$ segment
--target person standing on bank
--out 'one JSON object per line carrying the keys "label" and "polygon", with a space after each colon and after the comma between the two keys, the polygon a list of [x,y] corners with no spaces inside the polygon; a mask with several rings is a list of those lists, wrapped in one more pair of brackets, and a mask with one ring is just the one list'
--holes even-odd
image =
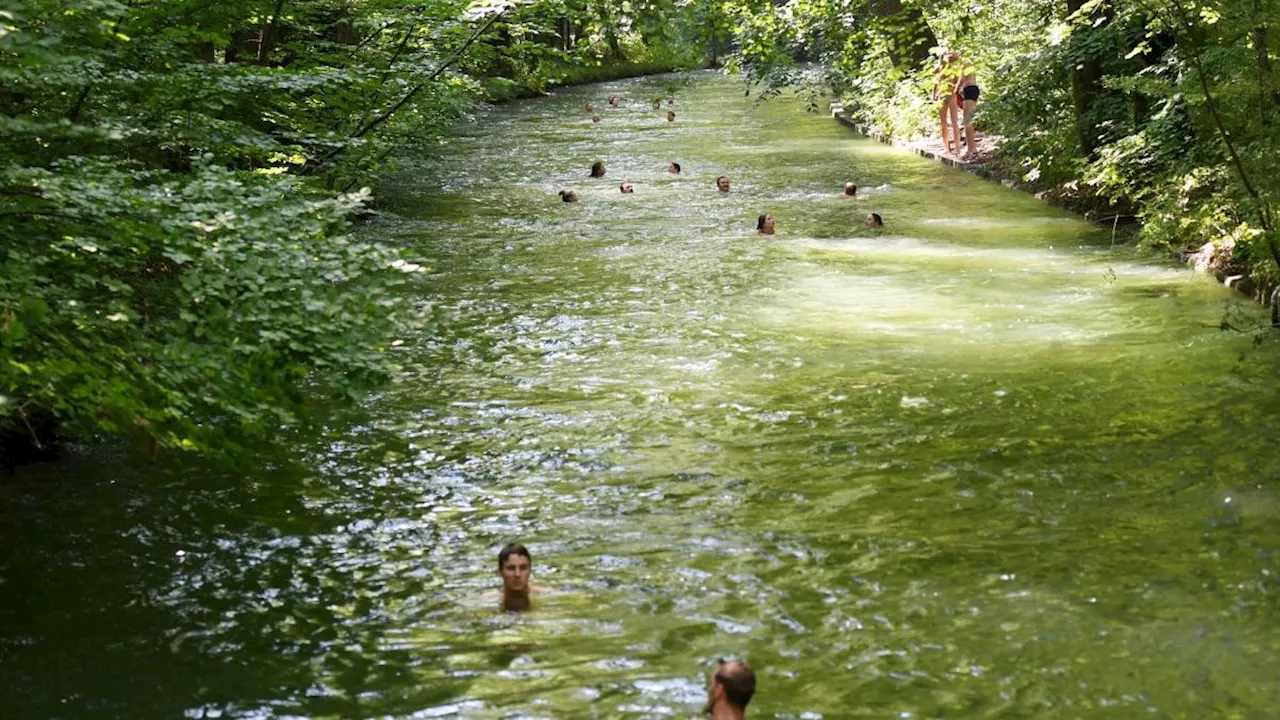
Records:
{"label": "person standing on bank", "polygon": [[958,58],[958,64],[960,69],[954,92],[957,102],[962,111],[963,123],[963,135],[966,145],[966,152],[959,157],[966,158],[976,155],[975,142],[975,132],[972,121],[974,112],[980,93],[973,64],[966,59]]}
{"label": "person standing on bank", "polygon": [[745,710],[755,691],[756,680],[754,672],[748,664],[742,661],[728,661],[721,659],[717,669],[713,674],[708,689],[708,698],[703,712],[712,720],[745,720]]}
{"label": "person standing on bank", "polygon": [[955,99],[955,90],[960,80],[959,55],[954,52],[945,52],[935,70],[935,82],[930,93],[939,117],[941,137],[945,153],[951,153],[954,140],[954,153],[958,155],[960,142],[958,127],[958,106]]}

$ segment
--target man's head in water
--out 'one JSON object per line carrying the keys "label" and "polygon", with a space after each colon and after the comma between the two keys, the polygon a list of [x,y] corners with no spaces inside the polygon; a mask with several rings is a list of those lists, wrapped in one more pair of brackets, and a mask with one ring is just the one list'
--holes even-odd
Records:
{"label": "man's head in water", "polygon": [[680,174],[682,169],[680,164],[676,162],[669,163],[668,172],[671,174]]}
{"label": "man's head in water", "polygon": [[757,229],[758,233],[770,235],[774,234],[774,230],[775,222],[774,217],[769,213],[758,215]]}
{"label": "man's head in water", "polygon": [[717,668],[711,678],[704,712],[716,720],[745,717],[745,711],[755,691],[756,680],[754,672],[746,662],[720,660]]}
{"label": "man's head in water", "polygon": [[579,198],[576,192],[569,190],[560,190],[558,193],[562,201],[566,203],[578,202]]}
{"label": "man's head in water", "polygon": [[883,221],[881,217],[878,213],[871,213],[866,216],[864,223],[864,227],[883,227]]}
{"label": "man's head in water", "polygon": [[653,109],[658,112],[661,108],[661,101],[659,100],[655,100],[653,104]]}
{"label": "man's head in water", "polygon": [[593,114],[591,118],[592,123],[597,123],[601,121],[601,117],[597,114]]}
{"label": "man's head in water", "polygon": [[667,122],[674,122],[676,117],[675,111],[668,111],[666,115]]}
{"label": "man's head in water", "polygon": [[503,594],[527,595],[530,591],[531,556],[528,550],[521,544],[511,543],[502,548],[498,556],[498,571],[503,581]]}
{"label": "man's head in water", "polygon": [[632,194],[634,191],[632,183],[628,180],[624,180],[620,185],[620,192],[623,194]]}
{"label": "man's head in water", "polygon": [[856,196],[857,190],[857,186],[852,182],[846,182],[844,186],[843,195],[852,197]]}
{"label": "man's head in water", "polygon": [[589,102],[585,104],[585,108],[586,112],[592,112],[595,110],[595,106],[591,103]]}
{"label": "man's head in water", "polygon": [[721,175],[716,178],[716,188],[721,192],[726,193],[730,191],[730,182],[728,176]]}
{"label": "man's head in water", "polygon": [[606,172],[606,168],[602,161],[596,161],[591,165],[590,177],[595,178],[600,178],[605,176]]}
{"label": "man's head in water", "polygon": [[615,107],[620,103],[616,94],[611,94],[608,99],[608,104]]}

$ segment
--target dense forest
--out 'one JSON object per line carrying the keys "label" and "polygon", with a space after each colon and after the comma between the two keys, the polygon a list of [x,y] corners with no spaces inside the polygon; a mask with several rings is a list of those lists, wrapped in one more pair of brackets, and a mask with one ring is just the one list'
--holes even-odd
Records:
{"label": "dense forest", "polygon": [[1280,12],[1269,0],[1205,3],[1013,0],[968,4],[890,0],[689,0],[545,0],[495,3],[320,0],[27,0],[0,13],[0,144],[0,427],[8,461],[20,446],[47,453],[61,436],[112,434],[134,437],[142,447],[228,454],[242,441],[300,421],[315,397],[353,397],[396,373],[388,344],[407,329],[438,321],[407,292],[424,269],[398,249],[356,241],[347,234],[399,153],[413,153],[488,102],[593,80],[711,65],[742,75],[762,98],[795,89],[837,97],[861,121],[903,138],[929,132],[937,125],[927,94],[940,52],[955,49],[973,61],[984,90],[976,123],[1002,140],[994,163],[1019,179],[1141,222],[1141,243],[1160,249],[1200,251],[1200,262],[1270,286],[1280,261],[1275,212],[1278,104],[1271,22]]}

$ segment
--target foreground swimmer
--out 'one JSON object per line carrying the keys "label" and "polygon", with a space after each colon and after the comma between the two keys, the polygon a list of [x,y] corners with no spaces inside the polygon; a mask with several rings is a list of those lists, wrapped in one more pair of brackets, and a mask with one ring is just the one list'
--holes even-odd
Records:
{"label": "foreground swimmer", "polygon": [[602,161],[596,161],[591,165],[590,177],[595,178],[600,178],[605,176],[606,172],[606,168]]}
{"label": "foreground swimmer", "polygon": [[857,186],[852,182],[846,182],[843,191],[843,195],[850,197],[855,197],[857,192]]}
{"label": "foreground swimmer", "polygon": [[634,191],[632,183],[628,180],[624,180],[620,185],[620,192],[623,194],[632,194]]}
{"label": "foreground swimmer", "polygon": [[774,217],[769,213],[758,215],[757,228],[757,234],[766,235],[771,235],[775,234],[775,222]]}
{"label": "foreground swimmer", "polygon": [[585,104],[585,111],[589,113],[594,112],[595,108],[594,104],[589,102]]}
{"label": "foreground swimmer", "polygon": [[869,213],[864,221],[864,226],[869,228],[876,227],[883,227],[883,221],[881,217],[878,213]]}
{"label": "foreground swimmer", "polygon": [[619,103],[619,100],[616,94],[611,94],[608,99],[608,104],[613,107],[618,107]]}
{"label": "foreground swimmer", "polygon": [[675,111],[668,111],[666,115],[667,122],[674,122],[676,117]]}
{"label": "foreground swimmer", "polygon": [[576,192],[571,190],[560,190],[558,193],[562,201],[568,203],[578,202],[579,198]]}
{"label": "foreground swimmer", "polygon": [[728,661],[721,659],[717,669],[712,675],[708,689],[708,697],[703,712],[712,720],[745,720],[745,710],[754,694],[756,682],[755,673],[749,665],[742,661]]}
{"label": "foreground swimmer", "polygon": [[525,612],[532,608],[530,595],[541,591],[530,584],[531,558],[529,551],[522,544],[512,543],[502,548],[498,556],[498,572],[503,582],[503,610],[510,612]]}
{"label": "foreground swimmer", "polygon": [[680,164],[676,162],[671,162],[668,167],[668,173],[676,175],[680,174],[682,169]]}
{"label": "foreground swimmer", "polygon": [[590,120],[594,123],[598,123],[601,121],[601,117],[597,114],[593,114]]}
{"label": "foreground swimmer", "polygon": [[722,193],[726,193],[730,192],[730,182],[727,176],[722,175],[717,177],[715,182],[717,190]]}

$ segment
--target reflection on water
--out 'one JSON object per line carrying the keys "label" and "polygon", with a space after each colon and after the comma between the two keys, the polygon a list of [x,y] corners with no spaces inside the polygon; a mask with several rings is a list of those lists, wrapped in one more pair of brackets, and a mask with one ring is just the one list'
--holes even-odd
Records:
{"label": "reflection on water", "polygon": [[[88,453],[0,488],[0,703],[13,717],[690,717],[700,711],[709,663],[723,655],[749,658],[761,678],[753,712],[761,717],[1269,717],[1280,698],[1273,669],[1280,655],[1276,594],[1280,459],[1270,446],[1280,427],[1266,348],[1214,329],[1229,296],[1210,282],[1112,249],[1109,235],[1027,197],[852,136],[786,100],[752,109],[734,82],[701,73],[678,95],[679,122],[669,125],[642,100],[664,93],[665,78],[625,81],[498,108],[383,189],[383,217],[365,232],[411,249],[431,269],[418,291],[449,320],[434,336],[403,338],[400,381],[279,451],[279,461],[246,478]],[[535,583],[551,589],[528,614],[498,610],[496,550],[513,539],[530,545]],[[577,110],[611,91],[625,100],[594,127]],[[777,216],[778,236],[752,234],[761,212]],[[578,205],[560,204],[556,190],[569,187],[583,195]],[[871,211],[885,216],[884,231],[860,227]],[[605,180],[585,177],[594,159],[609,165]],[[731,175],[733,193],[714,192],[714,177]],[[837,196],[847,179],[866,197]]]}

